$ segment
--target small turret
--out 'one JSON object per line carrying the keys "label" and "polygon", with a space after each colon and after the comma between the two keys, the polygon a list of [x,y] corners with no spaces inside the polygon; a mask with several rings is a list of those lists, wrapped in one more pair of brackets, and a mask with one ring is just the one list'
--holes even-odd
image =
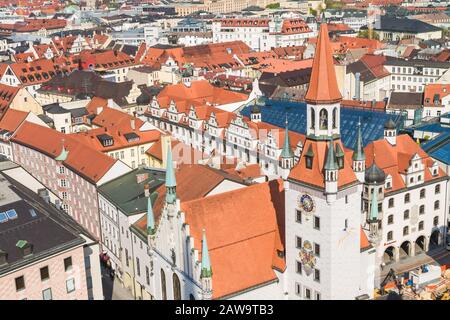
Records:
{"label": "small turret", "polygon": [[373,242],[377,241],[379,237],[378,229],[379,221],[378,199],[378,189],[376,186],[373,190],[370,206],[370,211],[368,214],[368,220],[370,232],[370,237]]}
{"label": "small turret", "polygon": [[332,202],[336,198],[339,167],[336,158],[335,150],[333,145],[333,141],[330,139],[329,143],[324,167],[325,183],[325,192],[327,195],[327,202]]}
{"label": "small turret", "polygon": [[357,178],[360,182],[364,182],[365,166],[365,161],[366,159],[363,147],[362,137],[361,130],[361,125],[359,122],[358,127],[358,134],[356,146],[355,150],[352,156],[352,161],[353,171],[354,171]]}
{"label": "small turret", "polygon": [[384,138],[392,145],[396,145],[396,138],[397,134],[396,125],[394,121],[393,121],[391,117],[385,124],[384,127]]}
{"label": "small turret", "polygon": [[290,171],[294,165],[294,154],[291,148],[290,143],[289,133],[288,126],[288,122],[286,118],[286,126],[284,136],[284,141],[283,146],[280,157],[281,162],[282,174],[282,178],[286,180],[288,176]]}
{"label": "small turret", "polygon": [[169,204],[174,204],[176,201],[176,179],[174,170],[173,166],[172,153],[171,149],[169,146],[167,153],[166,174],[166,179],[165,183],[166,189],[166,203]]}
{"label": "small turret", "polygon": [[259,107],[257,99],[256,100],[255,98],[254,103],[251,109],[251,116],[250,114],[251,120],[252,122],[257,123],[261,122],[261,114],[260,107]]}
{"label": "small turret", "polygon": [[212,270],[210,261],[208,248],[206,238],[206,234],[205,229],[203,229],[202,246],[201,272],[200,277],[202,286],[203,294],[203,300],[210,300],[212,297]]}
{"label": "small turret", "polygon": [[149,197],[147,197],[147,231],[148,235],[152,235],[154,234],[156,230],[155,225],[154,214],[153,212],[151,198]]}

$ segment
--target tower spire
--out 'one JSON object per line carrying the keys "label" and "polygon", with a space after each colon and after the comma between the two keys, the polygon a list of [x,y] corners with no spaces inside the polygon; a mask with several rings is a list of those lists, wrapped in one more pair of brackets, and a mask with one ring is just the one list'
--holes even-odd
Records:
{"label": "tower spire", "polygon": [[328,33],[328,28],[326,23],[321,23],[314,56],[311,76],[308,90],[305,97],[306,103],[317,104],[327,104],[340,102],[342,99],[337,83],[332,54],[332,50]]}
{"label": "tower spire", "polygon": [[361,129],[361,124],[362,123],[358,122],[358,131],[357,142],[355,151],[352,156],[352,160],[357,161],[361,161],[365,160],[365,154],[363,148]]}
{"label": "tower spire", "polygon": [[201,271],[201,278],[210,278],[212,275],[212,271],[210,261],[208,248],[206,238],[206,232],[204,228],[203,230],[202,245],[202,250]]}
{"label": "tower spire", "polygon": [[284,142],[281,154],[281,158],[293,158],[294,156],[293,151],[291,150],[289,134],[288,125],[288,119],[286,114],[285,127],[285,133]]}
{"label": "tower spire", "polygon": [[148,197],[147,204],[147,231],[149,235],[150,235],[154,234],[155,230],[155,223],[153,211],[152,206],[151,197]]}
{"label": "tower spire", "polygon": [[334,150],[332,139],[331,140],[330,138],[327,152],[326,161],[324,167],[325,170],[338,170],[338,165],[336,160],[335,149]]}
{"label": "tower spire", "polygon": [[174,170],[173,166],[172,153],[170,145],[169,146],[167,151],[166,166],[166,179],[165,183],[166,189],[166,202],[170,204],[171,204],[175,203],[176,199],[176,179]]}

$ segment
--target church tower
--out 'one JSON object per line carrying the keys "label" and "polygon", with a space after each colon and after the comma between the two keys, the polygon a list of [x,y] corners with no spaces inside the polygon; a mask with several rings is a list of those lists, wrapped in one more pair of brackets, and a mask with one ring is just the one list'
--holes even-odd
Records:
{"label": "church tower", "polygon": [[320,28],[318,41],[316,47],[309,87],[305,97],[307,104],[307,137],[311,139],[320,140],[329,140],[330,137],[336,139],[340,137],[340,104],[342,97],[338,87],[335,72],[331,45],[329,40],[327,24],[323,24]]}
{"label": "church tower", "polygon": [[307,112],[307,133],[300,157],[291,170],[285,182],[285,211],[286,259],[288,273],[288,299],[322,300],[335,299],[353,299],[362,294],[374,295],[365,285],[370,277],[361,257],[360,241],[361,235],[361,199],[362,185],[355,174],[351,157],[344,152],[345,148],[340,138],[340,103],[342,99],[337,83],[327,25],[322,22],[318,37],[309,87],[305,96]]}

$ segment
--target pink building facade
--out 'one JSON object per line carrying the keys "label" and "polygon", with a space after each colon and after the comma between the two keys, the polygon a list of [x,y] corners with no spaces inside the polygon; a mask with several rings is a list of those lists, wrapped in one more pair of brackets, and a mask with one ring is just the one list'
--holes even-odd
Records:
{"label": "pink building facade", "polygon": [[[85,264],[85,258],[83,250],[83,244],[51,257],[47,257],[34,263],[25,265],[23,268],[18,268],[0,277],[0,300],[43,300],[47,299],[58,300],[88,300],[88,291],[86,279]],[[41,280],[41,269],[48,267],[48,279]],[[16,279],[23,277],[24,289],[18,289],[16,283]],[[70,266],[68,261],[71,261]]]}
{"label": "pink building facade", "polygon": [[12,142],[12,149],[14,160],[17,163],[30,173],[51,191],[59,196],[62,201],[61,206],[66,212],[93,235],[98,241],[100,238],[100,228],[99,215],[96,185],[86,179],[73,171],[62,162],[50,157],[43,153],[28,147]]}

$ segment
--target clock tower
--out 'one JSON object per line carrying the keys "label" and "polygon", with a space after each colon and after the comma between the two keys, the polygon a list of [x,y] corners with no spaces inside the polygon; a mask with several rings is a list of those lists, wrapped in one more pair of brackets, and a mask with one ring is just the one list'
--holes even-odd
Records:
{"label": "clock tower", "polygon": [[365,253],[361,253],[361,195],[362,187],[353,170],[351,155],[344,152],[345,149],[340,139],[340,106],[341,96],[337,83],[327,25],[321,24],[316,47],[310,83],[305,99],[307,103],[307,136],[299,159],[291,170],[285,182],[285,210],[286,260],[288,276],[288,299],[353,299],[362,294],[373,295],[373,290],[366,285],[372,275],[368,274],[365,265]]}

